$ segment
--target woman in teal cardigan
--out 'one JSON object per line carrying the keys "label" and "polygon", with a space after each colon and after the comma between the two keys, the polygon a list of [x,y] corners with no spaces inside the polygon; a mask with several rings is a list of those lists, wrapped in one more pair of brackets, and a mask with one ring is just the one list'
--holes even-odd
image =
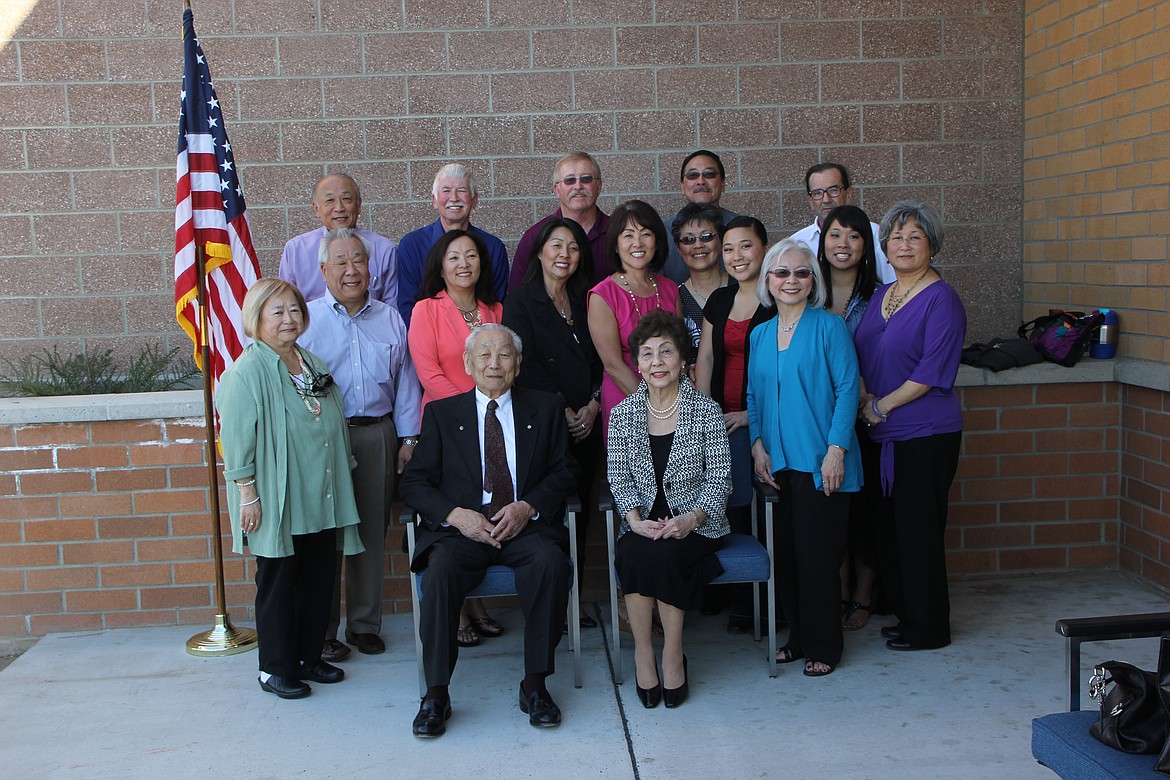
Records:
{"label": "woman in teal cardigan", "polygon": [[788,644],[777,652],[777,662],[789,663],[806,657],[805,676],[829,675],[841,659],[843,641],[839,610],[839,570],[844,555],[850,495],[862,485],[862,471],[854,427],[859,395],[858,363],[845,320],[822,309],[826,288],[814,255],[802,241],[785,240],[772,247],[765,256],[756,291],[762,304],[777,306],[777,316],[751,331],[747,402],[755,475],[781,493],[777,513],[775,573],[790,631]]}
{"label": "woman in teal cardigan", "polygon": [[304,297],[293,285],[278,279],[259,279],[248,290],[242,312],[245,334],[256,339],[224,373],[214,399],[221,423],[220,433],[234,552],[243,553],[245,544],[256,559],[256,613],[261,688],[282,698],[299,698],[310,694],[306,680],[333,684],[345,678],[343,670],[320,660],[330,609],[337,549],[353,555],[363,550],[357,531],[358,517],[350,471],[354,464],[340,394],[322,360],[295,344],[309,323]]}

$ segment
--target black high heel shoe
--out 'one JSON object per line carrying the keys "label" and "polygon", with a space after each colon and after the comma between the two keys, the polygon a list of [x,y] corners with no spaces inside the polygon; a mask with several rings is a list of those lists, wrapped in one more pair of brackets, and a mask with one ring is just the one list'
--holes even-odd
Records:
{"label": "black high heel shoe", "polygon": [[683,664],[684,672],[684,682],[680,687],[673,689],[663,689],[663,700],[666,708],[675,708],[682,704],[687,698],[689,691],[689,685],[687,669],[687,658],[684,654]]}
{"label": "black high heel shoe", "polygon": [[653,688],[645,689],[636,684],[637,694],[645,709],[649,709],[656,708],[663,694],[663,688],[660,680]]}

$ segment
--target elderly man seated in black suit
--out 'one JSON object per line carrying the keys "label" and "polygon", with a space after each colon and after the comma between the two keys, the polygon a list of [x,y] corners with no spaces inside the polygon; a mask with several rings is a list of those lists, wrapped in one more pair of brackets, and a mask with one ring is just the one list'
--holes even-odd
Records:
{"label": "elderly man seated in black suit", "polygon": [[488,566],[501,563],[514,569],[518,595],[525,620],[525,675],[519,689],[519,706],[534,727],[559,726],[562,714],[546,688],[545,679],[554,672],[554,653],[564,627],[571,575],[563,517],[565,500],[576,488],[576,464],[568,453],[568,434],[562,405],[555,395],[513,386],[520,366],[522,343],[513,330],[491,323],[472,331],[465,344],[464,365],[477,384],[474,390],[426,405],[419,442],[400,484],[401,498],[421,514],[412,571],[427,570],[420,608],[420,625],[427,689],[412,727],[417,737],[441,737],[452,712],[448,687],[458,656],[456,636],[461,602],[482,580]]}

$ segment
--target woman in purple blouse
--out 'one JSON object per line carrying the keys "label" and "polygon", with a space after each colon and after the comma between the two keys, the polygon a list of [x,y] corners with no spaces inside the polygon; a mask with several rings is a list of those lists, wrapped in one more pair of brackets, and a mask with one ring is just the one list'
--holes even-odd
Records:
{"label": "woman in purple blouse", "polygon": [[938,649],[950,643],[950,611],[944,545],[948,494],[958,463],[962,426],[961,402],[954,388],[966,326],[966,312],[957,294],[930,264],[942,247],[943,228],[937,213],[924,203],[901,202],[894,205],[880,223],[880,241],[896,273],[897,281],[877,290],[854,336],[863,382],[859,411],[872,439],[881,446],[881,491],[886,500],[879,537],[882,583],[900,623],[881,629],[890,650]]}

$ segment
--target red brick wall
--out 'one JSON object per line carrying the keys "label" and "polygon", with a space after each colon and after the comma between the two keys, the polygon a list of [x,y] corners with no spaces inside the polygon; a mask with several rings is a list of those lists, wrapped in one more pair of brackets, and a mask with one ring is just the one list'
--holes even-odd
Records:
{"label": "red brick wall", "polygon": [[961,460],[952,495],[948,532],[948,565],[952,575],[1006,574],[1118,565],[1118,445],[1120,414],[1117,383],[1095,383],[967,387],[962,390],[965,428]]}
{"label": "red brick wall", "polygon": [[[216,604],[207,499],[202,420],[158,420],[0,426],[0,640],[43,635],[48,632],[143,625],[210,624]],[[230,534],[223,537],[226,598],[234,621],[248,623],[254,592],[251,558],[230,553]],[[409,610],[405,557],[396,553],[391,562],[392,579],[386,579],[386,594],[394,608]],[[229,528],[225,510],[222,528]]]}
{"label": "red brick wall", "polygon": [[1122,566],[1163,587],[1170,589],[1170,464],[1170,393],[1126,385],[1122,392],[1121,492],[1120,505],[1121,530],[1120,541],[1120,561]]}
{"label": "red brick wall", "polygon": [[[50,424],[0,425],[0,643],[23,640],[54,631],[130,626],[183,624],[210,626],[215,607],[201,419],[157,420]],[[964,577],[1124,566],[1170,588],[1170,518],[1166,515],[1170,470],[1163,464],[1170,452],[1170,410],[1165,394],[1106,382],[963,387],[966,426],[962,458],[953,492],[948,544],[951,576]],[[223,538],[228,609],[236,623],[250,623],[253,594],[250,558],[230,553],[230,539]],[[410,603],[405,555],[392,554],[384,591],[390,611],[408,611]],[[592,575],[605,555],[594,547]],[[391,530],[392,547],[396,547],[400,530]]]}

